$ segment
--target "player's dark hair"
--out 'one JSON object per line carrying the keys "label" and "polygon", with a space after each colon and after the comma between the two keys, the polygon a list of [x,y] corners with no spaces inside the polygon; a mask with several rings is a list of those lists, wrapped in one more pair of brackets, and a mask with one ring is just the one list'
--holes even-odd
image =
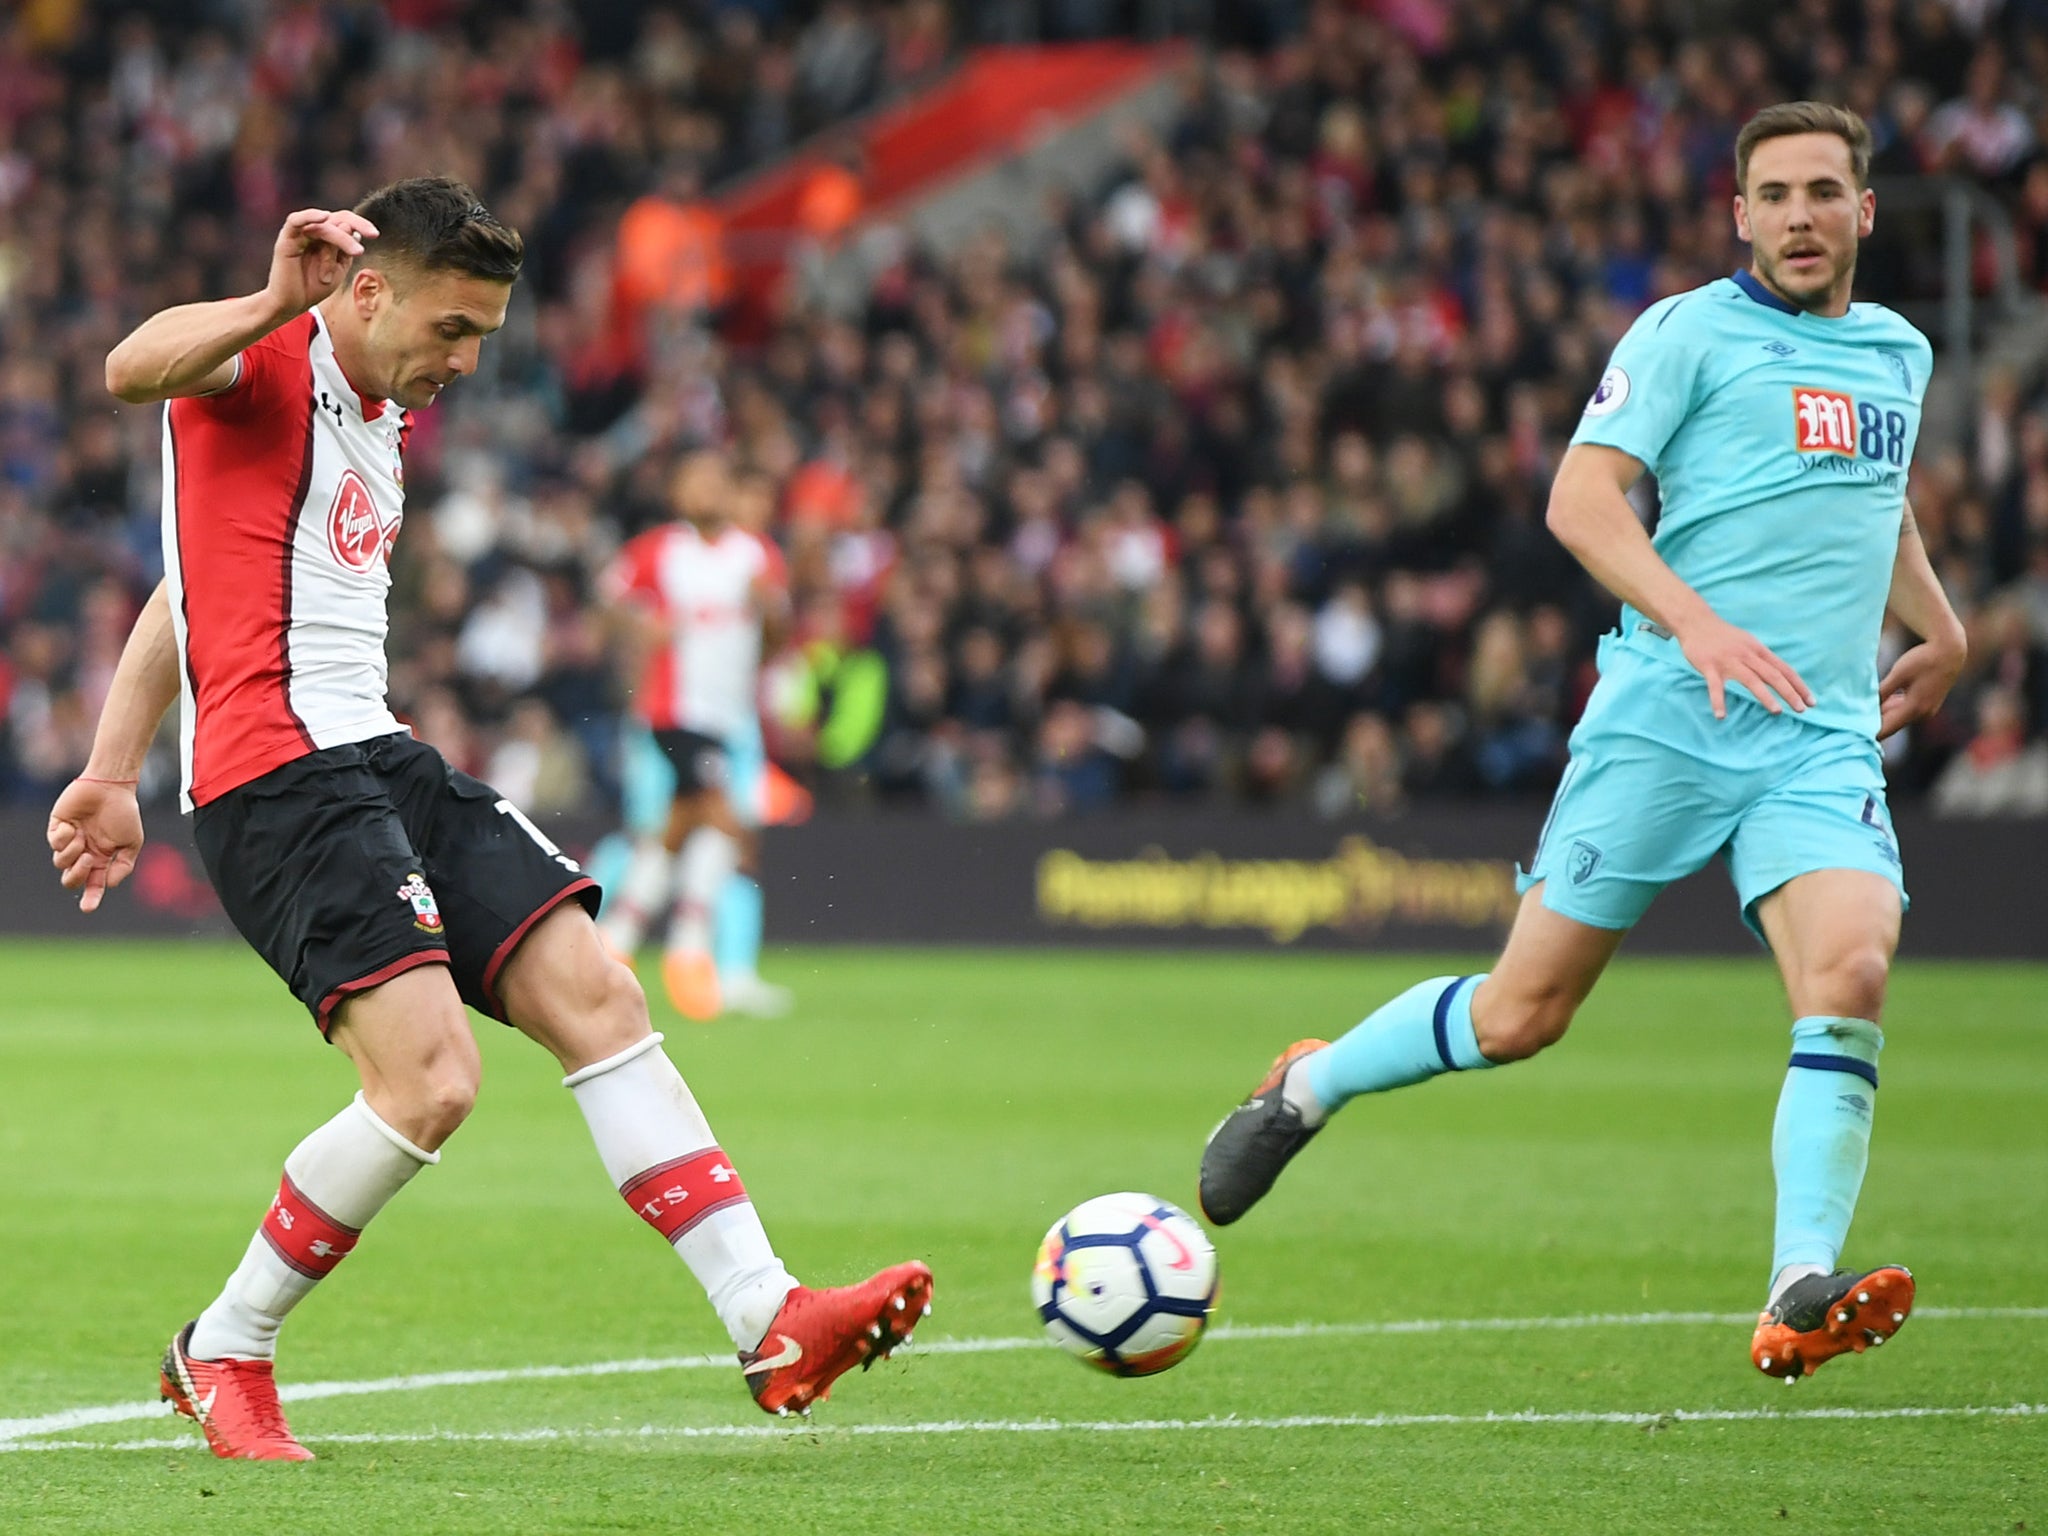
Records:
{"label": "player's dark hair", "polygon": [[373,265],[393,265],[421,272],[450,271],[485,280],[510,284],[518,278],[523,260],[523,240],[517,232],[495,219],[468,185],[447,177],[423,177],[396,181],[373,192],[354,209],[378,228],[379,236],[367,244],[367,261]]}
{"label": "player's dark hair", "polygon": [[1740,129],[1735,146],[1736,189],[1746,196],[1749,161],[1757,145],[1770,139],[1812,133],[1832,134],[1842,139],[1849,148],[1855,185],[1859,191],[1867,187],[1873,150],[1872,133],[1861,116],[1843,107],[1816,101],[1799,101],[1777,104],[1760,110]]}

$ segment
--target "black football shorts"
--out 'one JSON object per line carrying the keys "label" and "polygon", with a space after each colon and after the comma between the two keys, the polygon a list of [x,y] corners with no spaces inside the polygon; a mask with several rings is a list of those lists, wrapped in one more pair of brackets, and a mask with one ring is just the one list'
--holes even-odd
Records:
{"label": "black football shorts", "polygon": [[571,896],[595,914],[599,889],[521,813],[489,786],[449,765],[438,751],[403,733],[311,752],[215,799],[194,812],[194,837],[211,881],[234,925],[312,1013],[324,1035],[340,1002],[420,964],[446,963],[464,1002],[494,1018],[505,1018],[494,986],[505,963],[535,922]]}
{"label": "black football shorts", "polygon": [[653,730],[653,739],[675,769],[677,796],[692,795],[709,790],[727,790],[729,778],[729,759],[724,743],[712,736],[695,730],[670,728]]}

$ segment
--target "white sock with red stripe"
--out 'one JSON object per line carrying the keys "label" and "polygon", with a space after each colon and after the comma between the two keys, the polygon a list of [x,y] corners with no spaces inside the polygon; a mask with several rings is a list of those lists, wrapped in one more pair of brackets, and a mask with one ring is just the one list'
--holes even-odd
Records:
{"label": "white sock with red stripe", "polygon": [[675,1066],[660,1048],[664,1037],[657,1033],[615,1055],[565,1077],[586,1118],[606,1171],[631,1208],[669,1241],[700,1282],[737,1348],[749,1351],[762,1340],[787,1294],[798,1285],[774,1252],[741,1180],[713,1139],[708,1123]]}
{"label": "white sock with red stripe", "polygon": [[290,1310],[353,1249],[363,1227],[424,1166],[439,1162],[439,1154],[423,1151],[380,1119],[359,1092],[347,1108],[309,1135],[288,1155],[278,1195],[221,1294],[198,1318],[188,1351],[197,1359],[273,1358],[278,1331]]}
{"label": "white sock with red stripe", "polygon": [[717,828],[706,826],[696,829],[685,842],[678,863],[679,889],[677,907],[668,943],[669,949],[708,952],[711,944],[712,916],[718,898],[739,864],[739,846],[733,838]]}
{"label": "white sock with red stripe", "polygon": [[676,863],[658,838],[646,836],[635,841],[628,869],[600,924],[603,935],[612,948],[621,955],[631,956],[644,940],[649,918],[662,911],[668,902]]}

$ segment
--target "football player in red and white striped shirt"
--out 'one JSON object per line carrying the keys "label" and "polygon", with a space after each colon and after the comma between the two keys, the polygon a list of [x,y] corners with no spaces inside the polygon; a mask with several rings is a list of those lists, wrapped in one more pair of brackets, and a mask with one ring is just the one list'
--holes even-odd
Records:
{"label": "football player in red and white striped shirt", "polygon": [[902,1340],[931,1293],[925,1265],[898,1265],[853,1288],[801,1288],[776,1257],[738,1177],[649,1023],[644,993],[604,951],[592,919],[596,887],[512,805],[408,735],[385,703],[386,562],[403,518],[403,450],[411,415],[476,366],[482,338],[503,324],[523,245],[458,182],[428,178],[386,186],[352,211],[303,210],[285,222],[261,293],[160,312],[108,356],[108,388],[129,403],[165,401],[165,581],[138,620],[106,700],[88,769],[61,794],[49,822],[54,861],[89,912],[132,866],[143,837],[134,786],[144,750],[173,699],[180,699],[184,792],[203,862],[229,916],[358,1068],[363,1091],[288,1155],[277,1196],[220,1296],[165,1351],[160,1389],[225,1458],[306,1460],[280,1409],[271,1363],[283,1318],[355,1245],[365,1225],[439,1150],[470,1112],[481,1069],[464,1002],[522,1031],[558,1057],[612,1182],[696,1273],[733,1339],[755,1400],[774,1413],[807,1408],[843,1371]]}
{"label": "football player in red and white striped shirt", "polygon": [[698,450],[683,460],[672,479],[671,498],[679,520],[646,531],[624,545],[605,580],[606,597],[626,617],[641,656],[631,707],[673,767],[676,785],[663,835],[641,838],[603,931],[616,953],[630,956],[675,894],[662,971],[671,1002],[684,1016],[708,1021],[726,1004],[711,951],[713,912],[726,883],[738,868],[744,831],[729,792],[732,743],[758,730],[760,659],[786,628],[787,582],[781,553],[766,536],[737,526],[730,517],[733,489],[727,458],[716,450]]}

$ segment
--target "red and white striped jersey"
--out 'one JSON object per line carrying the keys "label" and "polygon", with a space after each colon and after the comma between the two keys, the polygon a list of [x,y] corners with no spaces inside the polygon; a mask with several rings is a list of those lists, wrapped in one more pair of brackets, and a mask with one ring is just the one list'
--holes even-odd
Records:
{"label": "red and white striped jersey", "polygon": [[649,654],[633,696],[632,710],[653,729],[689,729],[724,740],[756,723],[762,616],[756,584],[780,587],[787,581],[782,556],[773,542],[730,525],[711,540],[683,521],[644,532],[624,545],[605,582],[611,601],[640,604],[669,624],[670,637]]}
{"label": "red and white striped jersey", "polygon": [[309,752],[403,730],[388,707],[386,642],[389,555],[403,516],[403,448],[411,417],[391,402],[360,397],[340,367],[318,311],[293,320],[239,354],[236,382],[216,395],[171,400],[164,416],[163,539],[168,589],[181,668],[181,745],[184,805],[188,811]]}

